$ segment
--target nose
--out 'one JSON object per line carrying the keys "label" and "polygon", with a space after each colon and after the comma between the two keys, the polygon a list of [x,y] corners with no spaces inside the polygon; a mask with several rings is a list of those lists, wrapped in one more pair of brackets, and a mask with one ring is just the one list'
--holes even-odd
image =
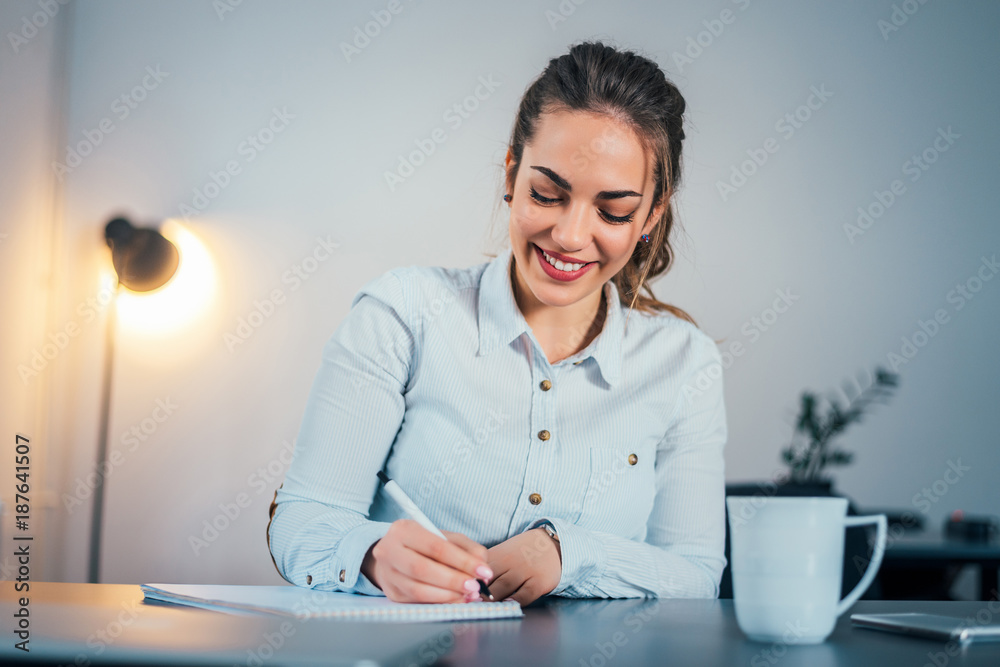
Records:
{"label": "nose", "polygon": [[554,227],[551,234],[554,241],[564,250],[568,253],[576,252],[586,247],[589,243],[590,229],[590,223],[588,206],[581,202],[571,204],[559,218]]}

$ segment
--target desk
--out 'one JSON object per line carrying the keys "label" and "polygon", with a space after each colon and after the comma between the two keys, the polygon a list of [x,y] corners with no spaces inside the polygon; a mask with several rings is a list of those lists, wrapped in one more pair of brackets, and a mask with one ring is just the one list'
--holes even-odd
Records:
{"label": "desk", "polygon": [[998,592],[998,570],[1000,570],[1000,541],[995,540],[988,542],[969,542],[946,538],[942,533],[917,533],[902,535],[896,538],[889,538],[880,573],[881,577],[891,576],[897,570],[905,577],[914,570],[953,566],[973,565],[979,567],[980,579],[980,600],[996,599]]}
{"label": "desk", "polygon": [[[746,639],[737,627],[731,600],[581,600],[545,598],[526,608],[524,619],[457,623],[369,624],[314,620],[295,621],[295,632],[287,633],[283,646],[261,665],[306,664],[311,651],[314,665],[328,656],[349,654],[359,659],[374,651],[358,631],[363,626],[383,637],[411,641],[415,658],[391,665],[489,666],[493,665],[593,667],[644,665],[808,667],[887,665],[897,667],[1000,665],[1000,644],[974,645],[955,657],[944,654],[945,644],[851,627],[845,614],[825,644],[806,646],[756,643]],[[98,658],[81,635],[61,662],[72,665],[74,655],[90,656],[91,664],[111,664],[122,650],[142,639],[157,638],[163,646],[150,658],[161,664],[250,664],[247,649],[259,647],[262,635],[277,628],[281,619],[261,616],[235,616],[206,610],[162,604],[145,604],[138,585],[31,583],[32,642],[41,642],[44,632],[57,632],[56,624],[74,622],[88,628],[108,628],[126,610],[135,610],[134,618]],[[861,601],[850,611],[874,613],[915,611],[978,618],[983,622],[1000,623],[1000,603]],[[16,598],[11,581],[0,584],[0,614],[4,619],[0,662],[10,665],[10,621]],[[181,655],[177,651],[184,625],[200,629],[194,639],[201,653]],[[221,639],[243,641],[227,654],[216,645]]]}

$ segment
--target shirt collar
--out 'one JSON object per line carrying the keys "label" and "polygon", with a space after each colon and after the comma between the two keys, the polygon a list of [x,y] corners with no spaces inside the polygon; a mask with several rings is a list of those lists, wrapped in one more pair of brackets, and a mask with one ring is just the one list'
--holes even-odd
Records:
{"label": "shirt collar", "polygon": [[[510,264],[512,260],[512,250],[508,247],[486,266],[481,278],[478,298],[479,354],[486,355],[496,348],[507,346],[520,335],[530,333],[530,329],[514,299],[510,276]],[[619,381],[621,372],[621,360],[624,330],[622,308],[615,282],[608,280],[603,287],[603,294],[608,304],[606,319],[602,331],[586,349],[568,358],[579,364],[589,358],[593,358],[606,382],[613,386]]]}

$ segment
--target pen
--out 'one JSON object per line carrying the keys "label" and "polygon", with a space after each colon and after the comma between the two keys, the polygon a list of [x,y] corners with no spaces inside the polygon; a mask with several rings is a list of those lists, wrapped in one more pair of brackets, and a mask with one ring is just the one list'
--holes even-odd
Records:
{"label": "pen", "polygon": [[[409,517],[434,534],[446,540],[447,538],[430,520],[402,490],[400,486],[381,471],[377,473],[379,479],[384,485],[387,493],[396,501]],[[490,600],[495,602],[495,599],[484,582],[477,578],[480,588],[480,592]]]}

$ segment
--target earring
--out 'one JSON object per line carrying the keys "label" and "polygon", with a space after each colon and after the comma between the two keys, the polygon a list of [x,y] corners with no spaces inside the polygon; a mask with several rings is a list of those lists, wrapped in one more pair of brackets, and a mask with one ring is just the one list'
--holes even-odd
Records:
{"label": "earring", "polygon": [[644,234],[641,236],[641,240],[644,242],[649,242],[649,236],[648,234]]}
{"label": "earring", "polygon": [[505,194],[503,198],[508,203],[512,201],[512,195],[508,194]]}

